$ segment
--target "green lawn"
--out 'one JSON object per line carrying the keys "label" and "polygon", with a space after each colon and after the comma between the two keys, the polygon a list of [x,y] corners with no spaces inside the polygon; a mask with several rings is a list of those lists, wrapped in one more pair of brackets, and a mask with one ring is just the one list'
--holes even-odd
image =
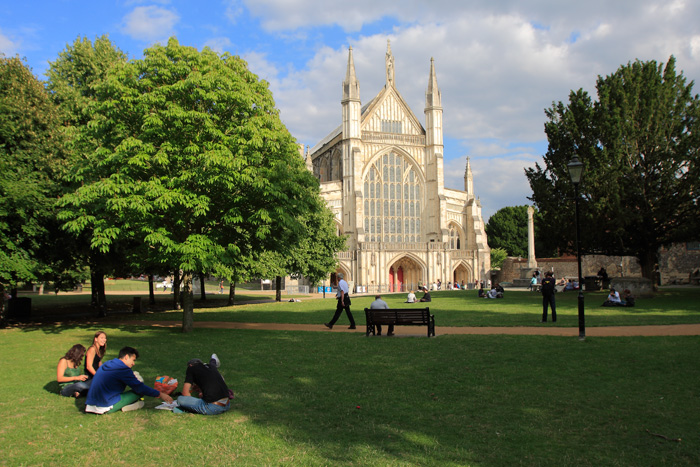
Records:
{"label": "green lawn", "polygon": [[[479,299],[474,291],[444,291],[432,293],[433,301],[426,304],[404,304],[405,294],[389,294],[382,296],[392,308],[429,306],[436,319],[436,326],[541,326],[541,294],[523,291],[507,291],[505,300]],[[700,288],[662,289],[654,298],[638,299],[636,307],[630,308],[607,308],[601,306],[607,295],[604,291],[585,294],[587,327],[603,326],[677,324],[700,323]],[[225,300],[214,295],[208,298],[206,304],[195,299],[195,321],[217,321],[319,324],[329,321],[337,303],[330,295],[325,299],[297,296],[302,302],[288,302],[288,296],[283,296],[283,302],[276,302],[226,307]],[[559,293],[556,298],[557,304],[558,322],[549,326],[578,327],[577,293]],[[359,326],[365,323],[363,308],[368,306],[374,298],[369,296],[354,296],[351,309]],[[128,315],[124,319],[143,320],[182,320],[181,312],[170,311],[152,314]],[[236,298],[241,301],[252,298],[271,300],[274,296],[251,295]],[[129,301],[124,308],[129,310],[132,305]],[[347,323],[344,314],[339,323]]]}
{"label": "green lawn", "polygon": [[[366,338],[363,333],[301,332],[201,329],[183,335],[178,329],[153,328],[135,325],[103,326],[108,336],[108,358],[113,358],[124,344],[138,348],[142,355],[135,368],[150,382],[163,373],[183,380],[186,360],[216,352],[222,360],[222,373],[237,396],[230,412],[216,418],[152,410],[159,402],[148,398],[145,410],[101,416],[81,413],[81,402],[55,395],[55,367],[59,358],[74,343],[88,344],[97,328],[80,324],[32,326],[0,330],[0,355],[7,384],[0,394],[0,465],[66,465],[85,466],[158,464],[233,465],[437,465],[508,466],[517,465],[576,466],[700,465],[700,413],[698,352],[700,337],[577,338],[538,336],[487,336],[451,335],[434,337]],[[531,320],[537,316],[538,296],[516,291],[503,300],[480,301],[463,292],[443,292],[431,305],[441,326],[446,321],[492,325]],[[591,325],[650,322],[698,322],[698,289],[673,289],[631,310],[591,308]],[[305,300],[300,303],[265,304],[217,310],[197,310],[196,317],[259,318],[269,314],[291,323],[330,318],[333,300]],[[574,325],[575,296],[560,296],[563,317]],[[355,297],[352,304],[358,312],[368,298]],[[176,316],[175,312],[145,314],[149,317]],[[464,303],[464,308],[450,310],[447,303]],[[393,307],[404,298],[388,296]]]}

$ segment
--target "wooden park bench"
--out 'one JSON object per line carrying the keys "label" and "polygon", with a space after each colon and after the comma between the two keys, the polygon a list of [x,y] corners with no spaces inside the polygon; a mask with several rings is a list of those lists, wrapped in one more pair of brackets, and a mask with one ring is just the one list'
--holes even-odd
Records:
{"label": "wooden park bench", "polygon": [[365,308],[366,322],[366,335],[369,336],[369,334],[376,335],[376,325],[394,325],[427,326],[428,330],[428,337],[435,336],[435,324],[434,315],[431,315],[428,307],[423,308],[406,308],[384,309],[373,309]]}

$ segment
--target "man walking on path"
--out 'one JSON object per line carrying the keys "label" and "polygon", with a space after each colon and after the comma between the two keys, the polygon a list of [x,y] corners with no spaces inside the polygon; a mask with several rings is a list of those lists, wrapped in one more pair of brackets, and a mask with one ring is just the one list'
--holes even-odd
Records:
{"label": "man walking on path", "polygon": [[541,292],[543,296],[543,308],[542,321],[543,323],[547,322],[548,305],[551,305],[552,315],[552,322],[556,322],[555,288],[556,282],[551,271],[547,271],[541,285]]}
{"label": "man walking on path", "polygon": [[349,295],[349,287],[347,283],[344,279],[344,275],[341,273],[337,273],[338,281],[338,288],[336,297],[337,299],[337,307],[334,315],[331,321],[325,324],[330,330],[339,318],[343,310],[344,309],[349,319],[350,323],[349,329],[356,329],[355,322],[350,310],[351,301]]}

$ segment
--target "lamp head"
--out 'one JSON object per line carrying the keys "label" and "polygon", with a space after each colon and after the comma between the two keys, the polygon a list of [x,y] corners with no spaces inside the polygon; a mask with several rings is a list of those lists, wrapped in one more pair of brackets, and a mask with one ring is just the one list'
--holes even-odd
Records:
{"label": "lamp head", "polygon": [[573,158],[567,165],[568,169],[571,180],[574,185],[579,185],[583,171],[583,163],[579,161],[578,157],[575,154]]}

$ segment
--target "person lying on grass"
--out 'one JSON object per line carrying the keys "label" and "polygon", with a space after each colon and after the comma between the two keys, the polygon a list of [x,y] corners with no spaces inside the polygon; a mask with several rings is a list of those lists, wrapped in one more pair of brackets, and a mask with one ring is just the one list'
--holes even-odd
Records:
{"label": "person lying on grass", "polygon": [[[86,403],[86,412],[98,414],[111,413],[118,411],[128,411],[140,409],[145,405],[140,396],[145,395],[158,398],[171,404],[174,400],[167,394],[156,390],[146,385],[137,377],[132,369],[139,355],[137,350],[128,346],[121,349],[118,358],[110,360],[99,367],[91,383]],[[126,386],[131,387],[130,391],[124,392]]]}
{"label": "person lying on grass", "polygon": [[70,349],[59,361],[57,367],[57,380],[61,389],[60,394],[66,397],[73,397],[77,398],[86,394],[90,386],[89,380],[87,383],[88,376],[84,374],[80,367],[83,357],[87,351],[82,344],[75,344]]}

